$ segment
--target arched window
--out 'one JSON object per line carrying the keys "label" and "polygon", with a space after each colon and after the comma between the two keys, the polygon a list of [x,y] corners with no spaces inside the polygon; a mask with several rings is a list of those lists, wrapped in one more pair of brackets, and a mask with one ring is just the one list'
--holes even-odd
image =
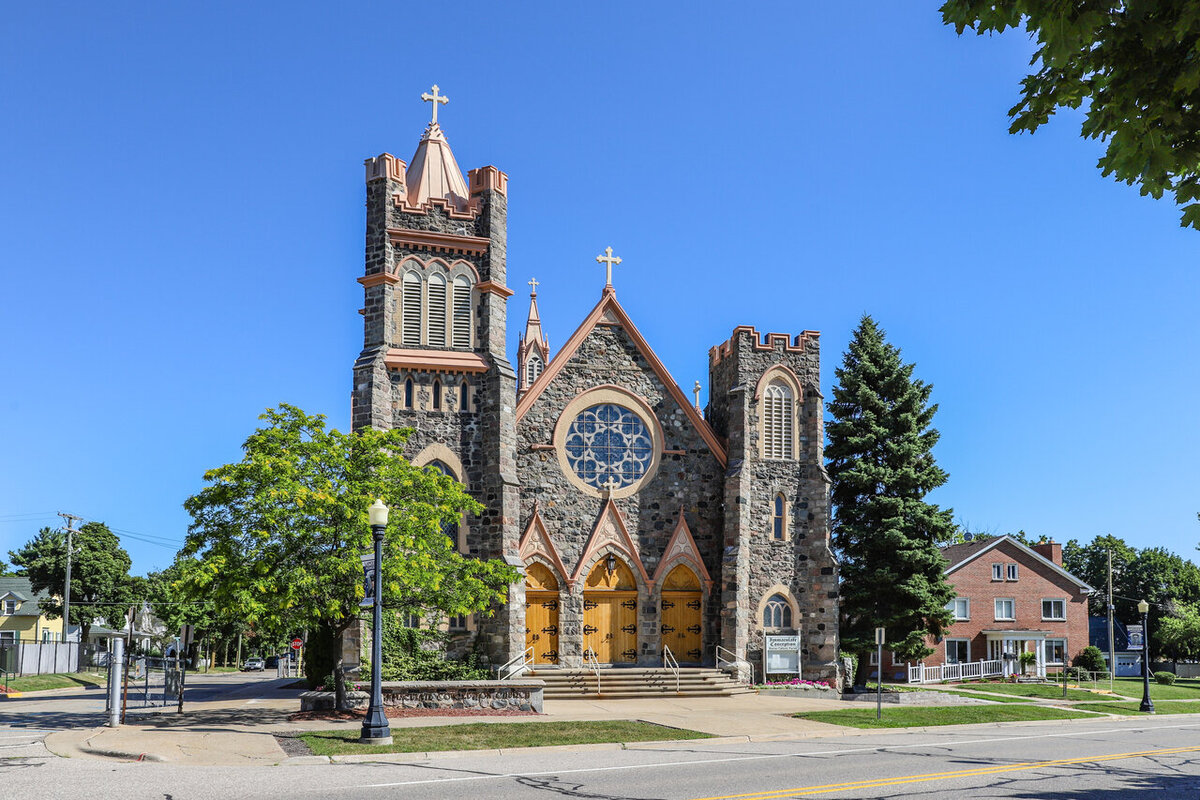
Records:
{"label": "arched window", "polygon": [[540,356],[536,353],[527,358],[525,389],[533,384],[543,371],[544,364]]}
{"label": "arched window", "polygon": [[791,607],[786,598],[780,594],[773,594],[765,605],[763,613],[763,628],[792,628],[792,612]]}
{"label": "arched window", "polygon": [[411,410],[414,406],[414,384],[412,378],[406,378],[404,392],[404,407]]}
{"label": "arched window", "polygon": [[428,327],[427,342],[429,346],[438,347],[444,347],[446,342],[447,287],[445,277],[436,273],[430,276],[428,286]]}
{"label": "arched window", "polygon": [[780,493],[775,496],[773,506],[773,525],[772,532],[774,540],[784,540],[786,537],[786,509],[787,503],[784,495]]}
{"label": "arched window", "polygon": [[442,406],[442,386],[439,379],[435,379],[432,389],[432,408],[435,410],[441,410]]}
{"label": "arched window", "polygon": [[459,407],[460,411],[469,411],[468,403],[469,397],[468,383],[465,380],[460,384],[459,399]]}
{"label": "arched window", "polygon": [[471,284],[464,276],[454,278],[453,287],[453,348],[471,348]]}
{"label": "arched window", "polygon": [[402,344],[407,347],[419,347],[421,343],[421,327],[422,291],[421,280],[416,272],[406,272],[403,279],[402,288]]}
{"label": "arched window", "polygon": [[[449,539],[452,549],[457,549],[459,534],[459,524],[454,523],[443,526],[443,531]],[[450,477],[457,480],[457,477],[448,465],[439,460],[433,460],[426,466],[434,470],[442,475]]]}
{"label": "arched window", "polygon": [[793,459],[793,393],[790,387],[781,381],[772,381],[763,392],[762,408],[763,424],[763,457],[769,459]]}

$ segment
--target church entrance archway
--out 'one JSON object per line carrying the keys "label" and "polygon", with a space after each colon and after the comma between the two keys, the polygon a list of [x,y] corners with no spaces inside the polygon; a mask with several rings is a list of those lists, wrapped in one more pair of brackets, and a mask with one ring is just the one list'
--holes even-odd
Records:
{"label": "church entrance archway", "polygon": [[637,589],[631,569],[620,559],[611,555],[600,560],[592,569],[587,578],[583,595],[583,626],[585,654],[589,652],[602,664],[616,664],[635,663],[637,659]]}
{"label": "church entrance archway", "polygon": [[533,563],[526,568],[526,603],[525,607],[526,647],[533,647],[533,663],[538,664],[559,664],[558,644],[559,622],[559,585],[551,570],[539,563]]}
{"label": "church entrance archway", "polygon": [[670,647],[672,653],[679,662],[690,663],[701,663],[703,650],[702,625],[702,594],[699,580],[694,572],[687,566],[680,564],[673,568],[667,575],[662,587],[661,614],[661,633],[664,646]]}

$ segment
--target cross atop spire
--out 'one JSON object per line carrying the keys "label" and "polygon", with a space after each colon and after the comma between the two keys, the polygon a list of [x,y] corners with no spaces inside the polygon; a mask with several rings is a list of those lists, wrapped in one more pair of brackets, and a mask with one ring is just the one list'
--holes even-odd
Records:
{"label": "cross atop spire", "polygon": [[431,124],[436,125],[438,121],[438,108],[439,104],[444,104],[448,103],[448,96],[439,96],[439,86],[435,84],[432,87],[432,94],[428,93],[422,93],[421,98],[423,101],[432,103],[432,117]]}
{"label": "cross atop spire", "polygon": [[537,291],[537,286],[541,284],[535,278],[531,278],[531,280],[527,282],[531,287],[531,295],[536,297]]}
{"label": "cross atop spire", "polygon": [[613,248],[610,246],[605,249],[604,254],[596,257],[596,262],[606,264],[606,283],[605,287],[607,291],[612,288],[612,268],[614,264],[620,264],[622,259],[613,255]]}

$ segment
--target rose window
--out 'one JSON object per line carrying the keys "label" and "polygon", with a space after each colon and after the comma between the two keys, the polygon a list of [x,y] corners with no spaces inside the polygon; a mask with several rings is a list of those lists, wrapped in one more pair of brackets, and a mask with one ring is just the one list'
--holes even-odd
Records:
{"label": "rose window", "polygon": [[579,414],[570,425],[567,432],[564,447],[567,462],[576,475],[586,484],[599,489],[610,488],[617,489],[632,485],[646,474],[653,460],[654,448],[650,433],[641,419],[629,409],[609,403],[590,407]]}

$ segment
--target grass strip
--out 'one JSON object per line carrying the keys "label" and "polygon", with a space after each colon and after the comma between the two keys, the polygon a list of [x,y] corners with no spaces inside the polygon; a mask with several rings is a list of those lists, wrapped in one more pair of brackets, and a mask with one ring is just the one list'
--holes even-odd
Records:
{"label": "grass strip", "polygon": [[[985,682],[970,685],[972,689],[982,692],[987,692],[1025,697],[1032,697],[1050,699],[1063,699],[1063,689],[1061,684],[1024,684],[993,682]],[[1072,700],[1095,700],[1100,695],[1086,690],[1069,688],[1065,699]]]}
{"label": "grass strip", "polygon": [[695,739],[713,738],[711,734],[628,720],[606,721],[570,721],[515,723],[471,723],[431,727],[405,728],[392,728],[393,744],[384,746],[366,746],[358,744],[359,730],[333,730],[306,732],[298,735],[316,755],[375,754],[490,749],[581,744]]}
{"label": "grass strip", "polygon": [[90,673],[68,673],[66,674],[50,674],[16,677],[8,679],[8,687],[10,692],[29,692],[72,687],[105,685],[106,681],[106,676],[102,674]]}
{"label": "grass strip", "polygon": [[[1152,700],[1175,700],[1200,699],[1200,680],[1192,679],[1178,679],[1174,685],[1157,684],[1151,677],[1150,686],[1150,695]],[[1115,678],[1113,684],[1113,689],[1116,694],[1132,698],[1141,698],[1143,691],[1143,680],[1139,678]]]}
{"label": "grass strip", "polygon": [[[1029,703],[1033,701],[1032,698],[1027,697],[1003,695],[990,695],[971,691],[949,690],[945,690],[944,694],[952,694],[999,703]],[[928,691],[938,691],[935,688]]]}
{"label": "grass strip", "polygon": [[[1077,704],[1074,708],[1105,713],[1139,716],[1145,714],[1139,710],[1140,701],[1133,701],[1129,702],[1109,703],[1085,703]],[[1154,703],[1156,714],[1200,714],[1200,703],[1184,701],[1162,701]]]}
{"label": "grass strip", "polygon": [[882,720],[877,720],[875,708],[805,712],[792,715],[797,718],[856,728],[899,728],[956,725],[1012,721],[1050,720],[1093,717],[1089,714],[1024,703],[1009,705],[975,706],[954,706],[890,707],[884,709]]}

